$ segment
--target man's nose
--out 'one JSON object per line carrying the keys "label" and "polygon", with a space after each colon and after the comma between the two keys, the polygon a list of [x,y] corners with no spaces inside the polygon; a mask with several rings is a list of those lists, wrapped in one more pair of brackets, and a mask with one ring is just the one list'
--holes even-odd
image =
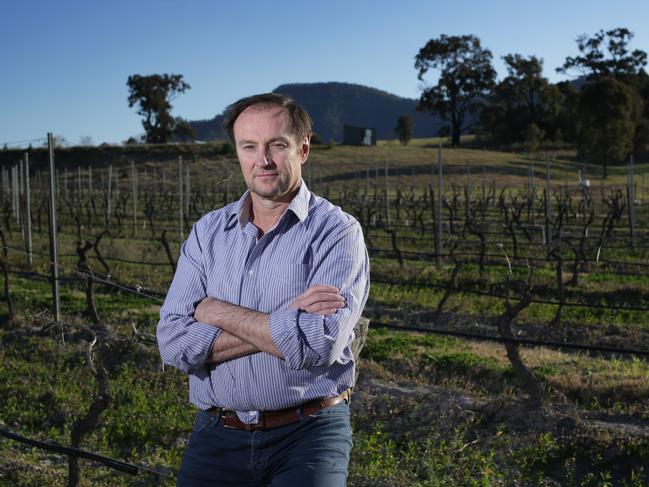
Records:
{"label": "man's nose", "polygon": [[272,165],[272,159],[268,151],[260,151],[256,159],[256,164],[258,167],[262,167],[264,168],[269,166]]}

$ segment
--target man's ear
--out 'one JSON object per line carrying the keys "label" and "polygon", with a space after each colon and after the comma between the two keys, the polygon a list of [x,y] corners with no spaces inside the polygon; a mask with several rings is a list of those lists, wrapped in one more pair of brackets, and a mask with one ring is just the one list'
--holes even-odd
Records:
{"label": "man's ear", "polygon": [[311,134],[307,134],[303,140],[301,144],[301,163],[304,164],[308,158],[310,151],[311,138]]}

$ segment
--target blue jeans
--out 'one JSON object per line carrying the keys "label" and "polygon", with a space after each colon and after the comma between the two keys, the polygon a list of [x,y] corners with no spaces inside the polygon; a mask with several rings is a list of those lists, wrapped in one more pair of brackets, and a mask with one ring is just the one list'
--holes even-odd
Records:
{"label": "blue jeans", "polygon": [[220,422],[219,418],[202,411],[197,414],[193,430],[185,451],[177,483],[178,487],[219,487],[224,486],[249,487],[345,487],[352,444],[349,407],[344,401],[334,406],[323,409],[299,422],[268,430],[251,432],[225,428]]}

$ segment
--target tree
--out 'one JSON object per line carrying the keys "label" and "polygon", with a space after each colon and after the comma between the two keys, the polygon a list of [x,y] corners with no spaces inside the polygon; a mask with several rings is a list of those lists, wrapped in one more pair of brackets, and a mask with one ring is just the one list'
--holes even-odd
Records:
{"label": "tree", "polygon": [[578,108],[580,93],[571,81],[562,81],[555,85],[560,94],[561,103],[559,112],[555,118],[553,124],[553,139],[557,141],[562,141],[572,143],[576,143],[577,139]]}
{"label": "tree", "polygon": [[492,54],[488,49],[483,49],[478,38],[472,35],[456,36],[448,36],[443,34],[439,38],[430,40],[419,52],[415,58],[415,68],[419,70],[418,79],[423,80],[424,75],[431,69],[439,70],[439,78],[436,85],[424,89],[420,98],[418,108],[428,110],[439,115],[451,125],[452,146],[459,146],[460,134],[467,128],[468,116],[479,111],[486,95],[494,84],[496,74],[491,64]]}
{"label": "tree", "polygon": [[[640,110],[640,114],[635,120],[632,132],[635,134],[633,142],[635,151],[642,151],[649,140],[649,79],[644,69],[647,64],[647,52],[637,49],[630,51],[629,44],[635,35],[626,28],[617,28],[605,32],[601,30],[592,37],[588,38],[585,34],[577,38],[578,49],[582,55],[566,58],[564,65],[556,70],[566,74],[569,70],[578,69],[588,81],[597,80],[609,77],[625,83],[635,94],[644,106],[644,112]],[[623,106],[615,108],[620,114],[627,109]],[[627,142],[617,141],[620,147]],[[617,101],[623,101],[625,97],[618,97]],[[619,118],[615,124],[621,123]]]}
{"label": "tree", "polygon": [[190,89],[190,85],[183,80],[183,76],[179,74],[157,74],[146,76],[135,74],[128,77],[127,85],[129,90],[128,104],[130,108],[137,104],[139,108],[137,113],[144,117],[142,122],[146,135],[146,143],[165,143],[171,140],[178,128],[178,120],[171,116],[172,106],[170,102],[178,95]]}
{"label": "tree", "polygon": [[567,58],[562,67],[557,68],[557,72],[564,73],[574,69],[580,71],[582,75],[589,79],[593,79],[610,76],[621,79],[637,76],[647,63],[647,53],[637,49],[630,52],[627,45],[634,36],[632,32],[625,28],[617,28],[605,32],[601,30],[592,37],[588,37],[584,34],[578,37],[576,41],[581,55]]}
{"label": "tree", "polygon": [[397,124],[394,130],[397,135],[399,140],[403,145],[407,145],[412,138],[413,128],[413,122],[412,118],[408,115],[402,115],[397,119]]}
{"label": "tree", "polygon": [[636,131],[634,143],[634,151],[637,153],[643,153],[649,144],[649,75],[644,71],[639,74],[636,81],[638,93],[642,100],[644,108],[642,117],[641,117],[636,126]]}
{"label": "tree", "polygon": [[526,126],[523,132],[523,142],[526,150],[528,154],[532,154],[538,151],[541,146],[542,141],[544,136],[543,130],[538,127],[535,123],[531,123]]}
{"label": "tree", "polygon": [[560,95],[556,87],[550,83],[548,79],[542,76],[543,60],[533,56],[526,58],[518,54],[510,54],[503,57],[508,73],[500,84],[503,94],[513,100],[516,105],[524,111],[528,124],[544,125],[545,120],[557,114],[560,103]]}
{"label": "tree", "polygon": [[490,134],[492,141],[498,144],[529,143],[531,134],[534,140],[539,134],[556,135],[555,119],[560,110],[562,97],[557,87],[551,84],[542,74],[543,61],[535,56],[524,57],[519,54],[507,54],[503,59],[507,68],[508,74],[495,88],[486,107],[481,112],[480,123],[483,130]]}
{"label": "tree", "polygon": [[589,83],[583,88],[580,98],[578,108],[579,117],[578,126],[578,151],[580,155],[592,161],[603,165],[605,179],[607,176],[607,167],[609,163],[621,162],[626,159],[633,149],[636,126],[640,118],[642,109],[642,101],[634,89],[622,82],[613,78],[604,78]]}

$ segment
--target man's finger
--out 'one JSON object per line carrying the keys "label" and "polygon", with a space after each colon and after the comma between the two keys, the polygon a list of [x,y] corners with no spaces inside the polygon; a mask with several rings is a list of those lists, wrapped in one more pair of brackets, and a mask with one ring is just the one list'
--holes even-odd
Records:
{"label": "man's finger", "polygon": [[310,295],[314,293],[321,292],[325,292],[337,294],[341,291],[336,287],[331,285],[323,284],[316,284],[308,288],[302,295]]}
{"label": "man's finger", "polygon": [[312,313],[318,313],[326,309],[339,309],[344,308],[344,304],[321,303],[316,303],[316,304],[303,308],[306,311]]}
{"label": "man's finger", "polygon": [[344,303],[345,299],[342,295],[336,293],[326,292],[320,292],[304,297],[303,300],[311,302],[324,301],[340,301]]}
{"label": "man's finger", "polygon": [[342,302],[318,302],[306,307],[301,307],[301,309],[311,313],[316,313],[321,314],[323,310],[335,310],[340,309],[345,307],[345,304]]}
{"label": "man's finger", "polygon": [[310,296],[302,299],[296,300],[296,304],[303,308],[308,308],[315,305],[319,304],[323,304],[330,305],[337,307],[344,307],[345,303],[345,299],[341,295],[327,294],[319,294],[316,296]]}
{"label": "man's finger", "polygon": [[344,306],[345,301],[344,297],[340,294],[340,290],[335,286],[324,284],[317,284],[310,287],[304,292],[296,297],[288,306],[289,309],[302,309],[312,313],[311,308],[315,303],[324,302],[335,303],[336,308]]}

